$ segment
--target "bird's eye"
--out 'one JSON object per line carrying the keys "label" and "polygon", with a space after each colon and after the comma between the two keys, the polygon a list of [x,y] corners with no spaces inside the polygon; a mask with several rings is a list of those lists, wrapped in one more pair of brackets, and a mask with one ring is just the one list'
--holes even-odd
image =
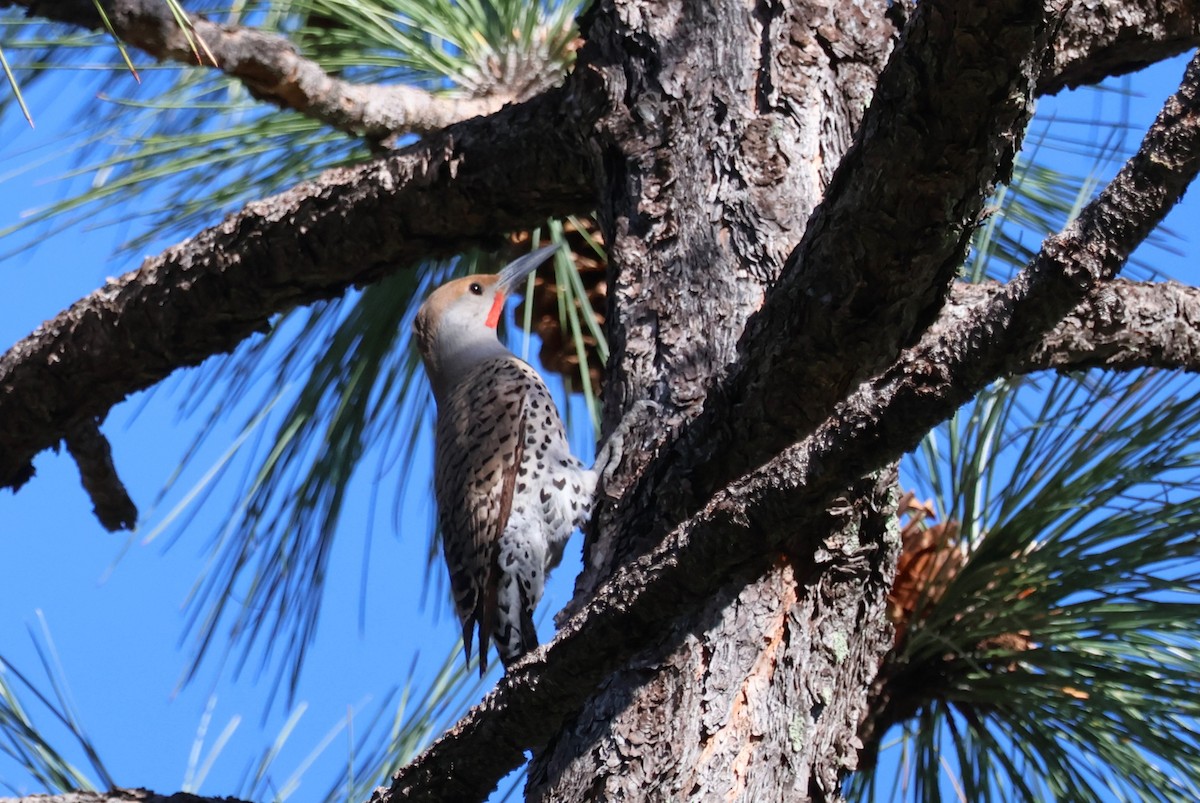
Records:
{"label": "bird's eye", "polygon": [[481,284],[477,282],[474,282],[469,285],[469,290],[472,294],[477,295],[482,295],[483,289]]}

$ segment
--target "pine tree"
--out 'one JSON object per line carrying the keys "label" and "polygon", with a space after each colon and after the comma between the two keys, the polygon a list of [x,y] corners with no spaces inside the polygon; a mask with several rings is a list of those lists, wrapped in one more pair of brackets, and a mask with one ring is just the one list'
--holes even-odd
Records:
{"label": "pine tree", "polygon": [[[171,74],[142,70],[154,103],[109,105],[97,124],[139,134],[130,143],[83,142],[92,186],[12,228],[75,223],[105,208],[136,221],[129,250],[165,236],[187,237],[89,295],[0,357],[0,482],[15,490],[32,481],[32,457],[65,441],[105,526],[126,527],[138,519],[98,425],[126,395],[208,360],[191,412],[217,421],[265,377],[299,392],[266,394],[245,432],[271,429],[195,602],[197,662],[226,647],[264,650],[285,688],[294,688],[315,630],[346,486],[370,445],[386,441],[399,456],[394,476],[412,476],[430,407],[407,332],[417,304],[443,278],[500,263],[529,240],[565,241],[577,257],[556,265],[554,306],[531,299],[519,316],[569,351],[560,363],[606,437],[641,399],[658,405],[624,443],[583,544],[584,566],[552,642],[515,666],[452,730],[410,762],[440,705],[467,682],[454,662],[399,736],[370,750],[356,776],[391,785],[377,799],[483,799],[529,752],[527,799],[936,799],[1193,800],[1199,797],[1197,527],[1194,287],[1120,272],[1186,191],[1200,166],[1200,59],[1189,62],[1180,84],[1114,178],[1097,188],[1056,168],[1044,148],[1021,149],[1037,99],[1177,56],[1200,43],[1200,19],[1186,3],[757,3],[615,0],[531,4],[504,0],[311,0],[220,9],[146,0],[3,0],[7,114],[24,112],[22,63],[68,64],[102,51],[126,64],[187,64]],[[0,728],[50,792],[80,786],[19,705],[36,685],[18,673],[6,686]],[[179,187],[172,209],[138,206],[145,187]],[[363,799],[366,789],[337,787],[330,797]],[[894,738],[905,744],[903,760],[885,759]]]}

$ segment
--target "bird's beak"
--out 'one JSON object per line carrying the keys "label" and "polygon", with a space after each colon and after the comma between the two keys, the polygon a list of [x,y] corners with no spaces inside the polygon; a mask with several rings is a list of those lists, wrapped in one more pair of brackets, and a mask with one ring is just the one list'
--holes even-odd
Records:
{"label": "bird's beak", "polygon": [[559,249],[559,245],[553,244],[533,251],[517,259],[502,269],[498,276],[498,289],[505,294],[509,293],[515,285],[531,273]]}

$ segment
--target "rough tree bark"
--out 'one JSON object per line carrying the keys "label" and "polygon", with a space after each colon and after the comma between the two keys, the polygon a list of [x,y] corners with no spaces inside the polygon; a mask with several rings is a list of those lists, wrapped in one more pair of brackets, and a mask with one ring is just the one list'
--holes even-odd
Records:
{"label": "rough tree bark", "polygon": [[[479,799],[530,748],[537,750],[527,792],[532,799],[832,799],[857,758],[859,724],[872,713],[872,679],[891,640],[882,615],[896,548],[892,460],[992,377],[1040,367],[1166,365],[1200,369],[1200,301],[1194,288],[1111,282],[1114,271],[1196,175],[1199,63],[1193,66],[1179,116],[1166,118],[1142,157],[1014,282],[1006,287],[950,288],[986,194],[1010,167],[1034,94],[1116,74],[1195,45],[1200,32],[1193,4],[927,0],[904,20],[905,4],[869,1],[698,3],[681,0],[596,0],[581,27],[587,43],[568,87],[359,170],[337,173],[229,219],[76,306],[0,359],[0,445],[0,484],[20,485],[33,454],[102,414],[123,395],[235,343],[276,311],[379,276],[389,262],[452,248],[453,227],[467,220],[470,239],[486,239],[537,214],[574,211],[596,185],[614,269],[610,322],[614,353],[606,400],[606,430],[638,399],[654,398],[663,412],[651,447],[626,454],[587,542],[587,570],[555,642],[518,663],[487,699],[378,798]],[[61,20],[90,14],[86,2],[20,2]],[[192,337],[161,345],[163,313],[188,322]],[[61,378],[82,371],[102,395],[76,399]],[[339,256],[337,230],[362,225],[361,250]],[[519,147],[522,128],[555,138],[533,155]],[[254,85],[233,56],[219,67]],[[123,341],[93,341],[111,327],[118,319]],[[381,231],[397,225],[412,235],[403,244]],[[551,152],[562,170],[531,170]],[[54,403],[20,404],[39,388]]]}

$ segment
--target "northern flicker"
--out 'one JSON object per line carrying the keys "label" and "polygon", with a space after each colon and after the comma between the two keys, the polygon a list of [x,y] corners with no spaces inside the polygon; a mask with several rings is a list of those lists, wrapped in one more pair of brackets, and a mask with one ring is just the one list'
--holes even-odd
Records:
{"label": "northern flicker", "polygon": [[501,344],[495,332],[509,291],[556,250],[552,245],[519,258],[496,275],[475,275],[453,280],[435,290],[421,307],[413,326],[437,404],[435,480],[439,524],[456,612],[462,622],[465,652],[469,662],[476,631],[481,675],[486,670],[489,641],[494,641],[505,667],[538,644],[532,616],[541,597],[547,572],[559,563],[569,534],[590,516],[597,475],[571,454],[555,404],[538,373]]}

